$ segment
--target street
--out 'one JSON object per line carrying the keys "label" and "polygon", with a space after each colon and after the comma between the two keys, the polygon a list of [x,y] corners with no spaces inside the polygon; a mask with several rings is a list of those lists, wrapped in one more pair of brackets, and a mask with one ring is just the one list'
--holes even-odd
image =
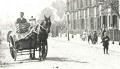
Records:
{"label": "street", "polygon": [[[4,49],[4,56],[5,54],[8,56],[5,56],[5,60],[3,60],[8,62],[3,65],[2,64],[0,69],[33,69],[37,68],[44,69],[81,69],[79,68],[86,69],[120,69],[119,65],[120,63],[120,52],[115,50],[112,50],[110,49],[109,53],[110,53],[109,55],[105,54],[103,54],[103,50],[101,44],[94,45],[90,44],[90,45],[85,41],[83,41],[79,39],[75,40],[76,39],[73,39],[69,41],[68,42],[66,38],[49,38],[48,41],[48,54],[46,60],[42,61],[39,61],[37,58],[38,58],[38,54],[36,51],[36,59],[35,60],[31,60],[29,59],[29,55],[21,55],[17,57],[17,61],[14,61],[11,57],[8,46],[4,48],[2,50]],[[113,47],[109,47],[111,48],[112,48]]]}
{"label": "street", "polygon": [[[120,0],[1,0],[0,5],[1,9],[0,14],[0,64],[0,69],[120,69],[120,15]],[[47,44],[48,46],[47,56],[45,60],[39,59],[39,55],[41,58],[41,52],[44,53],[45,51],[45,55],[42,55],[42,57],[46,56],[46,51],[47,47],[42,48],[44,47],[41,47]],[[32,50],[28,50],[30,49],[34,49],[38,47],[38,51]],[[104,54],[106,49],[107,53],[108,54]],[[89,44],[89,40],[90,38],[91,42]],[[46,43],[46,39],[47,41],[49,43]],[[35,57],[35,59],[31,59]],[[12,52],[12,57],[11,55]]]}

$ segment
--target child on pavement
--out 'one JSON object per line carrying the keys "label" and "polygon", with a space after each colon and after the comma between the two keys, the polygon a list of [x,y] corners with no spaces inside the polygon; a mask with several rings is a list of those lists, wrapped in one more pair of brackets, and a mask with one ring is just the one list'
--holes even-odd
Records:
{"label": "child on pavement", "polygon": [[104,35],[102,39],[103,46],[104,48],[103,47],[104,53],[105,54],[110,54],[108,53],[109,45],[109,40],[110,40],[105,31],[104,34]]}

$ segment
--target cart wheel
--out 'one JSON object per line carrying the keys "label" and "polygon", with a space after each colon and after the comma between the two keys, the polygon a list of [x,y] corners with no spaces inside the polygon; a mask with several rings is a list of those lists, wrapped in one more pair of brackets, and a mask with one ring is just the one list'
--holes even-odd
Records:
{"label": "cart wheel", "polygon": [[15,61],[16,61],[17,55],[16,50],[14,48],[10,47],[10,51],[11,55],[14,60]]}
{"label": "cart wheel", "polygon": [[17,52],[14,46],[14,42],[12,37],[10,35],[10,43],[9,41],[10,53],[11,55],[14,60],[15,62],[17,57]]}

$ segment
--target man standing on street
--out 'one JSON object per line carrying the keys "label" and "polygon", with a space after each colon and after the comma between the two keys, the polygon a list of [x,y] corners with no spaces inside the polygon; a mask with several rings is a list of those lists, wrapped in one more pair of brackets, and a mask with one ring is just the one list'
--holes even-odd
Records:
{"label": "man standing on street", "polygon": [[110,40],[105,31],[104,34],[104,35],[102,39],[103,46],[104,48],[103,47],[104,53],[105,54],[110,54],[108,53],[109,45],[109,40]]}

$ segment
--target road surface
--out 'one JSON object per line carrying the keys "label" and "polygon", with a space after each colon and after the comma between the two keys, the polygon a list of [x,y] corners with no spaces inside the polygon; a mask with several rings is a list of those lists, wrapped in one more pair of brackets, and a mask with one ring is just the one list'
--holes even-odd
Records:
{"label": "road surface", "polygon": [[119,67],[120,61],[120,52],[115,50],[111,50],[111,48],[109,52],[111,53],[109,55],[103,54],[103,50],[101,44],[93,45],[90,44],[90,46],[86,41],[78,40],[74,40],[67,41],[67,39],[55,38],[49,38],[48,41],[49,48],[48,53],[48,55],[45,61],[40,61],[37,59],[38,57],[38,52],[36,52],[36,56],[36,60],[29,60],[29,55],[18,56],[17,59],[17,61],[14,61],[11,57],[10,53],[9,52],[9,48],[7,44],[8,43],[4,43],[1,47],[2,55],[4,55],[1,59],[3,60],[4,64],[0,65],[0,69],[36,69],[34,68],[39,69],[37,68],[42,69],[120,69],[120,65]]}

